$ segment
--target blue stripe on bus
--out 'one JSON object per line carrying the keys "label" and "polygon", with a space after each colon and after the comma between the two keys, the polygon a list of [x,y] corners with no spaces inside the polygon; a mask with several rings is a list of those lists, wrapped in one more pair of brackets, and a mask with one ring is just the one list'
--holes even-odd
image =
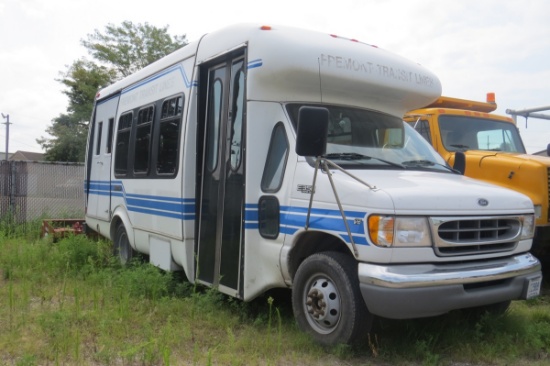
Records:
{"label": "blue stripe on bus", "polygon": [[129,211],[158,216],[167,217],[182,220],[194,220],[194,214],[192,215],[188,215],[176,212],[167,212],[163,211],[151,210],[139,207],[129,206],[127,206],[127,207]]}
{"label": "blue stripe on bus", "polygon": [[[133,212],[182,220],[196,220],[196,200],[192,198],[183,198],[135,194],[126,193],[122,181],[90,181],[90,194],[99,195],[109,195],[122,198],[125,202],[128,210]],[[312,207],[309,222],[310,229],[331,231],[338,235],[347,243],[351,243],[347,230],[339,210],[327,209],[320,209]],[[280,206],[280,233],[292,235],[305,227],[308,209],[307,207],[291,206]],[[345,211],[346,218],[355,244],[362,245],[369,245],[363,220],[367,212],[353,211]],[[245,203],[244,229],[259,229],[259,207],[257,203]],[[360,224],[356,224],[356,219],[361,219]]]}
{"label": "blue stripe on bus", "polygon": [[152,81],[164,76],[175,71],[179,71],[186,87],[187,88],[198,85],[198,82],[190,80],[181,64],[178,64],[159,73],[152,76],[151,77],[131,86],[123,90],[121,94],[124,94],[135,89],[147,84]]}
{"label": "blue stripe on bus", "polygon": [[90,188],[89,193],[97,195],[119,197],[124,200],[129,211],[137,212],[159,216],[168,217],[184,220],[195,220],[195,199],[185,199],[174,197],[133,194],[126,193],[122,181],[90,181]]}
{"label": "blue stripe on bus", "polygon": [[249,69],[260,67],[264,64],[263,63],[262,59],[255,59],[257,60],[252,60],[248,62],[247,67]]}
{"label": "blue stripe on bus", "polygon": [[[312,207],[310,215],[309,224],[310,229],[324,230],[331,231],[340,236],[346,243],[351,243],[347,230],[340,211],[331,209],[319,209]],[[303,229],[306,223],[308,208],[295,206],[282,206],[280,209],[280,232],[283,234],[293,235],[299,230]],[[355,244],[360,245],[369,245],[363,220],[367,212],[353,211],[344,211]],[[245,204],[245,228],[255,229],[259,228],[258,204]],[[360,219],[360,225],[356,224],[355,219]]]}

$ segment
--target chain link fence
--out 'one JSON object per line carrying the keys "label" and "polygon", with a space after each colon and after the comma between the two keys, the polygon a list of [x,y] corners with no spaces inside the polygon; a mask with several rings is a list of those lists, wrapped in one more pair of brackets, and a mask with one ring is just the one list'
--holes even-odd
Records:
{"label": "chain link fence", "polygon": [[9,218],[17,223],[23,223],[42,218],[84,218],[84,186],[85,168],[83,163],[56,163],[28,161],[5,161],[0,161],[0,218]]}

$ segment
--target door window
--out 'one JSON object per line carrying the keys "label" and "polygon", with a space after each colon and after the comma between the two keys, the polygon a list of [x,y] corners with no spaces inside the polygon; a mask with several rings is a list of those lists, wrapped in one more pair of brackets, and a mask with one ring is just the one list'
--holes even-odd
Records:
{"label": "door window", "polygon": [[285,130],[282,123],[278,123],[274,128],[271,139],[264,170],[261,183],[261,187],[264,192],[275,192],[279,190],[282,184],[289,149],[289,145]]}

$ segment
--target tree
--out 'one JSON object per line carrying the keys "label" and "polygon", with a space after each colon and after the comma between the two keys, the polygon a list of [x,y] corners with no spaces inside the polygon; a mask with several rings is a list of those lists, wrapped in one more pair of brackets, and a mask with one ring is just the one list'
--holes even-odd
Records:
{"label": "tree", "polygon": [[42,138],[36,140],[46,150],[45,159],[49,161],[83,162],[84,158],[87,136],[87,129],[83,124],[76,122],[71,115],[66,114],[62,114],[54,119],[52,125],[47,128],[46,132],[55,138],[51,139]]}
{"label": "tree", "polygon": [[94,34],[90,34],[87,41],[83,40],[82,45],[87,48],[94,59],[105,63],[115,68],[121,78],[129,75],[183,46],[187,43],[185,35],[181,36],[174,36],[173,39],[168,34],[168,25],[163,28],[158,28],[151,26],[148,23],[135,25],[129,21],[125,21],[118,28],[111,24],[107,25],[105,35],[96,30]]}
{"label": "tree", "polygon": [[115,78],[116,72],[105,67],[98,66],[92,62],[81,59],[73,63],[59,81],[68,88],[62,92],[70,98],[67,113],[61,114],[52,121],[52,125],[46,128],[46,132],[54,138],[49,139],[43,137],[36,140],[46,150],[45,159],[49,161],[59,161],[80,162],[84,161],[85,150],[87,135],[87,122],[91,116],[95,94],[100,87],[108,84]]}
{"label": "tree", "polygon": [[80,162],[84,161],[88,123],[92,112],[95,95],[99,89],[127,76],[166,55],[187,44],[186,36],[169,36],[168,31],[168,26],[157,28],[146,23],[136,25],[129,21],[125,21],[118,27],[111,24],[107,25],[103,34],[97,30],[81,42],[95,61],[87,60],[83,58],[73,62],[57,81],[61,82],[66,88],[63,92],[69,99],[69,104],[66,112],[53,119],[51,126],[47,127],[46,131],[52,138],[42,137],[36,141],[45,149],[45,159],[51,161],[69,161]]}

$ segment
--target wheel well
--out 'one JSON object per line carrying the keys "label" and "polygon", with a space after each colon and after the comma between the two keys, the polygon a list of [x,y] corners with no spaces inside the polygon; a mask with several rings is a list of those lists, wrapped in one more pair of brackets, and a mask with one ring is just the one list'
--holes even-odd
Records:
{"label": "wheel well", "polygon": [[290,251],[288,259],[289,273],[293,279],[298,268],[302,262],[304,260],[311,255],[316,253],[328,251],[339,252],[350,255],[352,255],[348,246],[338,237],[323,232],[309,231],[302,234],[296,241],[293,247]]}
{"label": "wheel well", "polygon": [[118,216],[114,216],[111,222],[110,232],[110,236],[112,241],[115,241],[116,239],[115,237],[118,226],[122,224],[123,225],[121,218]]}

